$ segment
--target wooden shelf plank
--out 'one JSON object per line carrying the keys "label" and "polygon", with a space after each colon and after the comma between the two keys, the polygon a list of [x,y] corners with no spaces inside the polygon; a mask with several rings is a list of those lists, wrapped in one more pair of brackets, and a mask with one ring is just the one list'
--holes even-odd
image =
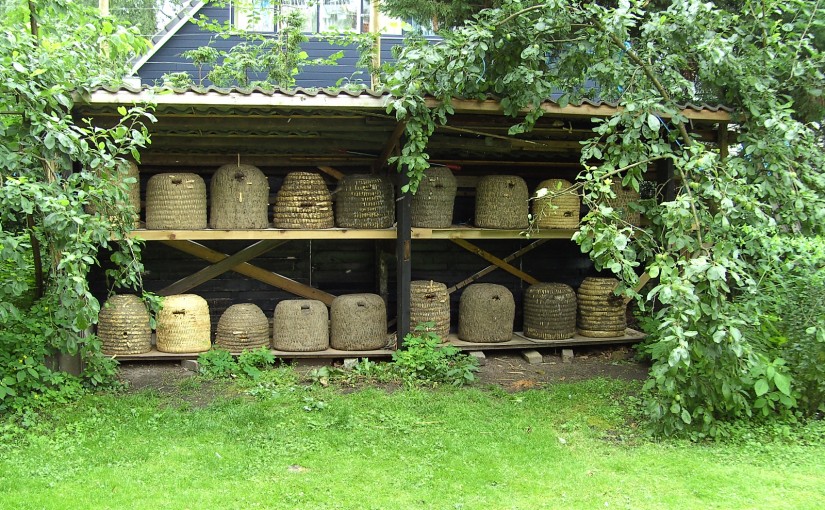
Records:
{"label": "wooden shelf plank", "polygon": [[137,229],[130,232],[130,237],[143,239],[147,241],[192,240],[258,240],[267,239],[300,240],[347,239],[395,239],[396,235],[395,229],[335,229],[301,230],[279,229],[241,230],[225,230],[213,229],[191,230],[159,230]]}
{"label": "wooden shelf plank", "polygon": [[[269,349],[277,358],[292,359],[328,359],[351,358],[368,358],[391,357],[394,351],[386,349],[359,351],[344,351],[332,349],[328,349],[320,351],[306,352],[280,351],[281,350]],[[201,353],[165,353],[152,349],[151,351],[142,354],[124,355],[117,355],[113,357],[120,361],[172,361],[190,359],[197,359]],[[231,353],[237,356],[240,352]]]}
{"label": "wooden shelf plank", "polygon": [[563,239],[567,240],[571,239],[576,230],[564,229],[543,229],[530,232],[528,237],[525,230],[511,229],[483,229],[471,227],[454,226],[449,228],[429,229],[431,228],[412,228],[412,238],[415,239]]}
{"label": "wooden shelf plank", "polygon": [[481,351],[517,349],[551,347],[571,347],[589,345],[622,344],[636,343],[645,338],[645,334],[629,328],[625,330],[625,335],[620,337],[600,338],[585,337],[577,334],[572,338],[561,340],[539,340],[526,337],[522,332],[515,332],[512,339],[508,342],[494,343],[477,343],[460,340],[455,334],[450,334],[447,339],[450,344],[464,351]]}

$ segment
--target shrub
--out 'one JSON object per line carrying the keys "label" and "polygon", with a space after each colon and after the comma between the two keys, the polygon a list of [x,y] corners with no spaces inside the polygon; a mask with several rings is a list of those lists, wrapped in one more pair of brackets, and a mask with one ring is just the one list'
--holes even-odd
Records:
{"label": "shrub", "polygon": [[478,368],[478,363],[475,358],[461,353],[459,349],[451,345],[441,345],[441,340],[435,333],[426,331],[428,324],[422,324],[404,338],[403,349],[393,353],[394,370],[406,385],[421,385],[449,384],[460,386],[475,381]]}

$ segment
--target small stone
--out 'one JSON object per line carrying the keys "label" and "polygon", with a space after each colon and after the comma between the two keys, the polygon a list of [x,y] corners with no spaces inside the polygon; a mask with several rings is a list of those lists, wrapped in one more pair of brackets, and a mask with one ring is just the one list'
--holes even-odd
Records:
{"label": "small stone", "polygon": [[573,349],[562,349],[562,362],[565,363],[572,363],[574,357],[574,353]]}
{"label": "small stone", "polygon": [[199,370],[199,364],[197,360],[185,359],[181,361],[181,367],[186,370],[197,373]]}
{"label": "small stone", "polygon": [[522,350],[521,353],[522,358],[529,364],[541,364],[543,360],[542,354],[535,350],[528,349],[526,350]]}
{"label": "small stone", "polygon": [[343,368],[346,370],[352,370],[358,363],[358,358],[345,358],[343,361]]}
{"label": "small stone", "polygon": [[472,351],[467,354],[477,359],[479,367],[480,366],[484,366],[487,364],[487,360],[485,355],[483,351]]}

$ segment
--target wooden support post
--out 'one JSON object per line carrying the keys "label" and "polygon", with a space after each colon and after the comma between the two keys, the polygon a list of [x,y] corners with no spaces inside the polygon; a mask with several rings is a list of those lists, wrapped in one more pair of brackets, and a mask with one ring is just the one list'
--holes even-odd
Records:
{"label": "wooden support post", "polygon": [[389,139],[387,141],[379,157],[375,162],[372,169],[373,173],[380,171],[385,166],[388,159],[396,148],[404,132],[406,125],[406,121],[401,121],[395,128]]}
{"label": "wooden support post", "polygon": [[411,205],[412,197],[409,192],[404,193],[400,190],[409,182],[409,178],[403,169],[399,180],[398,197],[396,204],[397,222],[396,257],[397,261],[397,345],[401,345],[404,337],[410,332],[411,273]]}
{"label": "wooden support post", "polygon": [[[291,293],[309,299],[316,299],[330,306],[335,296],[258,267],[246,262],[233,266],[233,271],[263,282]],[[213,263],[217,263],[230,257],[193,241],[160,241],[165,244],[183,252]]]}
{"label": "wooden support post", "polygon": [[720,154],[720,158],[724,160],[728,157],[729,151],[729,142],[728,123],[720,123],[718,130],[718,143]]}
{"label": "wooden support post", "polygon": [[530,284],[535,284],[539,283],[539,280],[520,270],[511,265],[507,262],[474,245],[463,239],[454,238],[450,240],[460,246],[492,263],[496,266]]}
{"label": "wooden support post", "polygon": [[[470,284],[489,273],[499,268],[497,265],[491,265],[486,268],[479,271],[467,278],[447,289],[448,295]],[[539,239],[502,259],[504,261],[509,263],[541,245],[546,243],[549,239]]]}
{"label": "wooden support post", "polygon": [[224,273],[233,270],[234,267],[238,265],[270,251],[278,246],[286,243],[288,241],[276,240],[263,240],[249,246],[234,254],[220,261],[174,283],[158,292],[160,296],[168,296],[183,293]]}

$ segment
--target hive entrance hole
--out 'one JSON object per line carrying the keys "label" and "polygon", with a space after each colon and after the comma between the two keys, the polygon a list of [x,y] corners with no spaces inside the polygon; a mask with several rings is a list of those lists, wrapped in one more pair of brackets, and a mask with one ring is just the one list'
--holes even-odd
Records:
{"label": "hive entrance hole", "polygon": [[234,179],[240,182],[244,180],[245,178],[245,174],[239,171],[234,174]]}
{"label": "hive entrance hole", "polygon": [[365,308],[366,306],[366,302],[364,301],[359,301],[358,303],[357,301],[357,306],[360,307]]}
{"label": "hive entrance hole", "polygon": [[310,311],[310,306],[307,304],[303,304],[305,305],[301,305],[301,312],[305,315],[309,315],[311,310]]}
{"label": "hive entrance hole", "polygon": [[182,179],[178,178],[173,178],[171,182],[175,185],[179,185],[182,184]]}
{"label": "hive entrance hole", "polygon": [[311,202],[302,202],[301,204],[300,202],[300,207],[306,209],[311,208],[315,205]]}
{"label": "hive entrance hole", "polygon": [[423,297],[427,300],[432,300],[436,298],[436,295],[434,294],[427,294]]}

